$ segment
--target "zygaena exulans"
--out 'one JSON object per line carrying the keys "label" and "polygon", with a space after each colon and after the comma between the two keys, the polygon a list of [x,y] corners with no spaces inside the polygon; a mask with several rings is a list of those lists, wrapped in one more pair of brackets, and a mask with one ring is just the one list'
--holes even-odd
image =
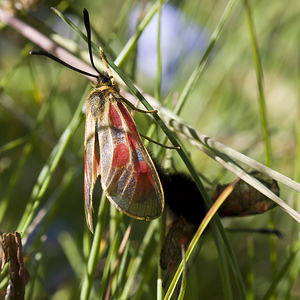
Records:
{"label": "zygaena exulans", "polygon": [[[163,186],[166,203],[173,214],[177,217],[184,217],[186,221],[196,226],[199,226],[207,211],[204,201],[201,194],[190,177],[181,173],[176,173],[166,174],[162,169],[157,168]],[[276,204],[244,181],[240,180],[235,186],[234,190],[221,206],[218,211],[218,214],[222,217],[244,216],[263,213],[276,206]],[[279,187],[276,181],[268,176],[256,171],[249,173],[277,195],[279,195]],[[213,203],[229,184],[224,185],[217,185],[212,196]]]}
{"label": "zygaena exulans", "polygon": [[[201,194],[192,179],[186,175],[180,173],[166,174],[159,166],[157,169],[159,173],[165,194],[165,200],[171,214],[171,222],[168,229],[168,232],[161,250],[160,261],[161,268],[166,270],[164,278],[164,283],[172,276],[182,257],[181,252],[182,247],[186,251],[196,231],[206,214],[207,210]],[[221,217],[244,216],[262,213],[274,207],[275,203],[246,183],[240,180],[235,186],[236,187],[217,212]],[[277,195],[279,195],[279,188],[277,182],[271,178],[258,172],[249,173],[270,189]],[[244,234],[248,232],[254,233],[275,234],[280,238],[283,234],[277,230],[265,228],[259,229],[239,228],[241,229],[230,229],[231,232],[240,232]],[[217,198],[228,185],[217,185],[212,197],[212,201],[216,201]]]}
{"label": "zygaena exulans", "polygon": [[92,54],[90,25],[88,12],[84,9],[83,13],[85,26],[87,33],[88,46],[91,64],[98,75],[90,74],[71,66],[45,51],[34,51],[30,54],[44,55],[80,73],[97,78],[97,82],[87,98],[86,105],[85,151],[84,177],[85,211],[86,218],[89,229],[93,232],[92,213],[93,209],[92,200],[94,186],[98,176],[100,176],[102,188],[109,200],[121,211],[134,218],[148,221],[158,217],[162,214],[164,207],[164,195],[161,183],[155,167],[149,154],[142,142],[134,121],[123,102],[136,110],[149,113],[155,111],[143,111],[135,108],[119,94],[119,88],[112,75],[102,52],[101,53],[102,60],[107,69],[109,75],[101,74],[95,66]]}

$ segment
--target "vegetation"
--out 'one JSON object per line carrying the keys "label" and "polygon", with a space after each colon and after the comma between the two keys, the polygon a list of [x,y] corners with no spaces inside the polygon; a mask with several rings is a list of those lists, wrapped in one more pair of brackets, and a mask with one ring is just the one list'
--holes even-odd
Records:
{"label": "vegetation", "polygon": [[[251,0],[205,1],[146,1],[137,5],[136,1],[80,1],[63,0],[59,1],[41,1],[30,8],[20,5],[26,1],[15,1],[18,10],[7,9],[11,1],[0,3],[1,34],[0,39],[0,119],[1,123],[0,148],[0,229],[3,233],[21,231],[25,264],[30,276],[24,299],[113,299],[249,299],[300,299],[299,215],[291,209],[299,210],[300,175],[299,148],[300,131],[299,114],[300,85],[299,52],[299,4],[297,0],[290,0],[288,7],[284,1]],[[202,224],[196,234],[193,246],[183,256],[190,259],[181,265],[184,276],[174,292],[175,280],[163,286],[164,271],[159,266],[160,252],[167,229],[167,212],[160,218],[149,223],[133,219],[121,213],[102,195],[99,180],[94,193],[94,235],[89,232],[85,221],[83,187],[85,100],[92,86],[85,77],[43,57],[30,56],[29,52],[38,46],[48,51],[53,51],[59,58],[88,71],[89,60],[82,16],[83,6],[90,12],[95,59],[101,68],[98,46],[102,47],[116,79],[122,87],[121,92],[127,99],[136,103],[137,99],[148,109],[162,105],[154,117],[136,112],[134,117],[139,131],[164,144],[182,146],[179,150],[169,150],[144,140],[155,159],[167,173],[183,172],[192,178],[208,206],[215,187],[240,177],[265,194],[269,190],[253,181],[253,176],[245,174],[257,169],[278,181],[283,202],[271,195],[272,200],[279,201],[279,206],[261,215],[220,219],[217,215],[202,236],[209,219]],[[276,228],[284,234],[284,239],[257,233],[228,233],[224,228]],[[8,266],[1,272],[1,290],[8,284]],[[187,189],[182,202],[187,204],[190,193]],[[140,94],[134,84],[145,93]],[[161,25],[161,30],[157,31],[157,24]]]}

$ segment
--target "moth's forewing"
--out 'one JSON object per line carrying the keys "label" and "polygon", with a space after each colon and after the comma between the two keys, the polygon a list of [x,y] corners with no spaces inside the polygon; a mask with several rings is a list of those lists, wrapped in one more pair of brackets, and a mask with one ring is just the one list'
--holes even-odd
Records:
{"label": "moth's forewing", "polygon": [[86,114],[85,139],[85,147],[84,182],[85,204],[85,212],[86,220],[90,230],[93,232],[92,212],[93,212],[92,194],[93,194],[94,185],[99,174],[99,162],[100,156],[99,148],[98,137],[96,133],[97,122],[97,118],[93,115],[93,111],[90,106],[89,101],[87,101]]}
{"label": "moth's forewing", "polygon": [[100,174],[102,187],[110,201],[119,209],[128,215],[135,218],[149,220],[159,217],[162,213],[164,206],[164,199],[163,190],[156,170],[151,158],[142,142],[132,118],[125,106],[121,103],[122,97],[112,89],[97,95],[107,99],[101,107],[101,113],[98,119],[98,137],[100,149]]}

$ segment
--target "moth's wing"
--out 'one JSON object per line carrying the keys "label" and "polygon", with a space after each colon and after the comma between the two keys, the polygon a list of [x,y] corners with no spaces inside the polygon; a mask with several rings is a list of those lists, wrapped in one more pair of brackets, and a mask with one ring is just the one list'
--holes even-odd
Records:
{"label": "moth's wing", "polygon": [[162,213],[164,206],[164,196],[162,186],[153,162],[150,156],[142,142],[133,119],[124,105],[110,94],[110,101],[107,101],[104,112],[99,121],[98,132],[98,137],[101,155],[100,160],[100,171],[102,187],[110,201],[122,211],[128,215],[137,219],[150,220],[159,217]]}
{"label": "moth's wing", "polygon": [[92,217],[93,207],[92,198],[94,186],[99,173],[100,154],[99,149],[98,135],[96,134],[97,130],[97,118],[93,116],[91,111],[87,106],[86,115],[85,138],[85,152],[84,175],[84,183],[85,205],[85,214],[86,220],[89,228],[93,233],[93,226]]}

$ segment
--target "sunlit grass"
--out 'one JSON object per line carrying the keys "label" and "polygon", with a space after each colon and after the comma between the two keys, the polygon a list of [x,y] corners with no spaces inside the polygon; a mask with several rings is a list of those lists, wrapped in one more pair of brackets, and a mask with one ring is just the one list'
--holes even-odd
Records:
{"label": "sunlit grass", "polygon": [[[3,25],[1,29],[0,110],[1,129],[0,158],[0,208],[1,232],[21,231],[24,238],[24,255],[31,278],[27,286],[27,299],[51,298],[56,299],[104,299],[109,289],[112,299],[153,299],[165,296],[169,286],[162,287],[164,271],[158,270],[164,223],[156,221],[149,223],[134,221],[118,212],[101,194],[99,180],[96,184],[94,217],[95,233],[91,236],[86,227],[83,206],[83,160],[84,116],[82,105],[91,86],[85,78],[46,59],[26,56],[29,50],[35,48],[10,26]],[[113,0],[111,4],[101,1],[63,1],[59,3],[45,1],[35,10],[38,16],[45,10],[49,20],[39,27],[25,14],[14,17],[43,32],[48,38],[69,50],[72,54],[88,63],[86,43],[80,38],[80,30],[84,34],[81,10],[85,6],[90,12],[95,54],[100,44],[104,48],[109,64],[122,80],[118,79],[150,110],[150,106],[134,85],[161,99],[162,103],[193,128],[252,158],[299,182],[299,77],[299,12],[297,0],[290,1],[288,6],[280,0],[274,1],[180,1],[180,8],[187,19],[206,31],[208,39],[202,53],[189,62],[187,57],[180,57],[178,70],[168,91],[164,90],[163,53],[153,63],[158,69],[156,78],[146,78],[144,73],[131,67],[137,42],[162,1],[154,1],[147,5],[133,36],[128,35],[128,25],[134,2]],[[284,233],[286,239],[273,238],[271,249],[269,236],[255,234],[226,233],[225,227],[268,227],[271,212],[256,216],[222,220],[214,219],[206,235],[200,237],[200,245],[183,255],[193,261],[184,264],[185,276],[180,295],[186,299],[268,299],[273,295],[274,299],[298,299],[300,295],[298,242],[299,224],[278,207],[272,211],[272,224]],[[136,113],[137,126],[143,134],[152,126],[153,137],[161,142],[182,145],[180,151],[163,149],[151,144],[152,152],[158,155],[161,164],[170,167],[170,171],[183,171],[192,177],[208,204],[213,190],[199,175],[203,175],[213,184],[230,182],[234,177],[229,160],[224,165],[210,157],[219,151],[236,160],[249,172],[254,161],[242,159],[228,148],[197,146],[195,137],[187,142],[168,122],[169,115],[162,110],[153,119]],[[67,19],[72,15],[74,24],[72,42],[50,32],[48,26],[59,18],[49,9],[54,4]],[[282,181],[280,198],[298,211],[299,193],[293,192],[293,182]],[[125,248],[118,252],[128,225],[131,229]],[[59,29],[62,33],[70,26],[60,21]],[[7,281],[6,271],[2,271],[2,288]]]}

